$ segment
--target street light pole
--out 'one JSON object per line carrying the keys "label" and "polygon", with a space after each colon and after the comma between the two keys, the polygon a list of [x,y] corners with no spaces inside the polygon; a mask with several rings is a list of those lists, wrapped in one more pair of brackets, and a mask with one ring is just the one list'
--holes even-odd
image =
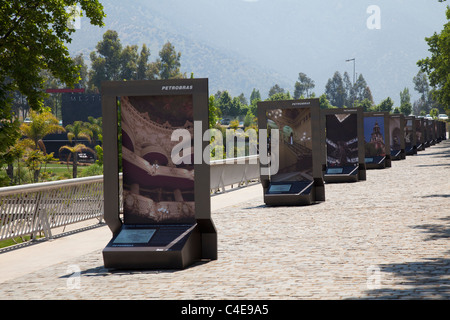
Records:
{"label": "street light pole", "polygon": [[345,61],[348,62],[353,61],[353,86],[355,83],[355,58],[351,58],[353,59],[349,59]]}

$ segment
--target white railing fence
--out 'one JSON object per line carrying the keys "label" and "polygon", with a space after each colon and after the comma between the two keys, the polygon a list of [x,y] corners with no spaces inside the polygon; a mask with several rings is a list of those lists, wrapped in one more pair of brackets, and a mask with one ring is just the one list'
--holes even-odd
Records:
{"label": "white railing fence", "polygon": [[230,186],[247,186],[252,181],[259,180],[260,176],[259,157],[257,154],[256,156],[251,156],[229,159],[210,161],[210,179],[211,183],[210,186],[211,192],[216,192],[225,191],[225,187]]}
{"label": "white railing fence", "polygon": [[[31,184],[0,188],[0,240],[4,240],[27,235],[34,237],[37,233],[43,232],[45,237],[52,238],[52,228],[60,227],[94,218],[102,220],[103,216],[103,175],[97,176]],[[210,162],[211,174],[211,194],[225,190],[225,186],[246,186],[251,181],[259,180],[259,158],[255,156],[215,161]],[[119,190],[119,196],[123,192]],[[122,182],[119,187],[122,189]]]}

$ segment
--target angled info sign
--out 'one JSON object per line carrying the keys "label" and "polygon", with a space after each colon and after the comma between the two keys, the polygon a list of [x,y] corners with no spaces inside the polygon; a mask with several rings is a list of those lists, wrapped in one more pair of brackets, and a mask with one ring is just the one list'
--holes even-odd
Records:
{"label": "angled info sign", "polygon": [[322,164],[324,179],[325,182],[353,182],[361,180],[366,180],[366,170],[364,150],[363,108],[360,107],[356,108],[325,109],[321,110],[321,126]]}
{"label": "angled info sign", "polygon": [[[217,240],[215,228],[210,216],[210,190],[209,167],[200,151],[200,157],[195,153],[197,149],[203,150],[207,145],[207,141],[202,141],[203,131],[208,129],[208,79],[178,79],[174,80],[110,82],[102,83],[103,134],[104,152],[105,220],[112,232],[112,239],[103,251],[105,267],[112,268],[142,269],[147,268],[183,268],[201,259],[217,259]],[[119,195],[119,161],[121,161],[123,172],[123,191]],[[200,148],[194,148],[194,144],[199,144]]]}
{"label": "angled info sign", "polygon": [[[319,103],[318,99],[305,99],[303,100],[270,101],[258,102],[258,123],[260,138],[260,156],[268,149],[271,160],[277,162],[276,170],[270,170],[266,173],[261,170],[261,181],[264,192],[264,202],[268,205],[306,205],[325,200],[325,193],[321,168],[320,131],[320,122]],[[268,148],[264,148],[260,137],[266,133]]]}

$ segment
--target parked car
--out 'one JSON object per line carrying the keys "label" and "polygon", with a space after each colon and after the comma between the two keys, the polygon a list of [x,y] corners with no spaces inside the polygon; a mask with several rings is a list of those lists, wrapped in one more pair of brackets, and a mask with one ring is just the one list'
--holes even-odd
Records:
{"label": "parked car", "polygon": [[438,119],[443,120],[447,120],[450,118],[445,114],[439,114]]}

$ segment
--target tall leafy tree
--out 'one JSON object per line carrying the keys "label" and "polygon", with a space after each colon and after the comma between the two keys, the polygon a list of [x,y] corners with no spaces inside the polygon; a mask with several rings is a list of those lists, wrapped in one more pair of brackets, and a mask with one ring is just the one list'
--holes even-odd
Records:
{"label": "tall leafy tree", "polygon": [[[430,84],[433,88],[432,93],[433,98],[443,105],[448,112],[450,112],[450,76],[449,78],[450,70],[450,6],[447,6],[446,14],[447,22],[444,26],[443,30],[439,33],[435,32],[432,36],[425,39],[429,46],[429,50],[432,56],[421,60],[417,63],[421,70],[427,74],[429,78]],[[446,0],[441,0],[438,2],[442,2]]]}
{"label": "tall leafy tree", "polygon": [[330,102],[333,105],[339,108],[345,107],[344,106],[344,104],[346,100],[346,93],[343,79],[341,75],[338,71],[336,71],[333,76],[333,77],[329,79],[325,87],[325,93],[327,98]]}
{"label": "tall leafy tree", "polygon": [[11,111],[12,97],[12,92],[17,91],[27,98],[28,105],[35,110],[41,110],[46,93],[43,89],[44,80],[41,71],[47,69],[56,78],[68,86],[74,86],[78,81],[78,76],[79,67],[73,63],[66,44],[71,42],[71,36],[75,30],[74,26],[67,22],[71,20],[71,12],[65,10],[70,6],[79,5],[84,16],[88,17],[92,25],[102,26],[105,15],[99,0],[36,0],[32,1],[12,0],[1,0],[0,5],[0,133],[0,154],[13,144],[18,133],[19,123],[15,120]]}
{"label": "tall leafy tree", "polygon": [[359,75],[353,87],[353,92],[355,99],[361,101],[365,99],[371,100],[373,102],[372,94],[371,93],[366,81],[361,73]]}
{"label": "tall leafy tree", "polygon": [[283,94],[285,93],[285,89],[280,87],[278,84],[276,84],[270,88],[268,95],[269,98],[276,94],[280,94],[279,93]]}
{"label": "tall leafy tree", "polygon": [[209,100],[209,116],[208,121],[209,119],[209,128],[214,128],[216,124],[220,121],[221,115],[221,114],[220,110],[216,104],[215,98],[214,95],[210,95]]}
{"label": "tall leafy tree", "polygon": [[294,87],[294,99],[298,99],[302,96],[310,97],[311,91],[315,86],[315,82],[304,73],[299,73],[298,80],[295,84]]}
{"label": "tall leafy tree", "polygon": [[344,86],[345,90],[345,100],[344,105],[348,107],[352,107],[354,103],[357,98],[356,99],[355,91],[356,83],[352,85],[349,74],[346,72],[344,72],[343,79]]}
{"label": "tall leafy tree", "polygon": [[232,98],[228,92],[227,90],[220,92],[216,93],[216,96],[215,96],[218,101],[218,103],[217,105],[221,111],[224,116],[231,116],[231,108]]}
{"label": "tall leafy tree", "polygon": [[159,74],[161,79],[181,78],[186,77],[180,71],[181,62],[180,61],[181,57],[181,53],[176,51],[174,46],[170,42],[166,42],[163,46],[159,53],[160,60],[158,60],[159,68]]}
{"label": "tall leafy tree", "polygon": [[260,101],[262,100],[261,96],[260,91],[254,88],[253,88],[252,92],[250,96],[250,104],[252,104],[254,100]]}
{"label": "tall leafy tree", "polygon": [[409,89],[405,87],[403,91],[400,92],[400,104],[399,111],[403,114],[407,116],[411,114],[412,110],[411,100],[411,96],[409,92]]}
{"label": "tall leafy tree", "polygon": [[17,89],[26,96],[31,107],[36,110],[41,107],[45,93],[42,89],[43,79],[40,71],[47,69],[58,79],[71,87],[78,82],[78,73],[79,67],[74,64],[65,43],[70,43],[71,35],[76,29],[70,25],[71,13],[67,10],[67,6],[79,5],[92,24],[102,26],[104,17],[103,8],[98,0],[82,0],[78,1],[72,0],[39,0],[33,1],[3,0],[0,6],[0,62],[0,82],[5,90],[5,81],[8,89]]}
{"label": "tall leafy tree", "polygon": [[414,87],[414,88],[421,96],[422,100],[429,102],[428,101],[429,89],[429,85],[426,73],[423,72],[419,70],[419,71],[413,79]]}
{"label": "tall leafy tree", "polygon": [[120,80],[122,59],[122,46],[117,31],[111,30],[107,30],[103,35],[103,39],[96,46],[96,51],[91,52],[90,56],[91,64],[91,70],[89,74],[89,86],[91,90],[99,90],[101,85],[101,81],[108,80]]}
{"label": "tall leafy tree", "polygon": [[146,44],[144,43],[141,49],[138,60],[137,61],[137,80],[148,80],[155,79],[156,75],[159,72],[156,70],[152,70],[153,65],[149,63],[150,51]]}
{"label": "tall leafy tree", "polygon": [[138,59],[139,59],[138,49],[138,45],[133,45],[129,46],[126,46],[121,53],[121,61],[119,79],[132,80],[136,80],[137,78]]}

